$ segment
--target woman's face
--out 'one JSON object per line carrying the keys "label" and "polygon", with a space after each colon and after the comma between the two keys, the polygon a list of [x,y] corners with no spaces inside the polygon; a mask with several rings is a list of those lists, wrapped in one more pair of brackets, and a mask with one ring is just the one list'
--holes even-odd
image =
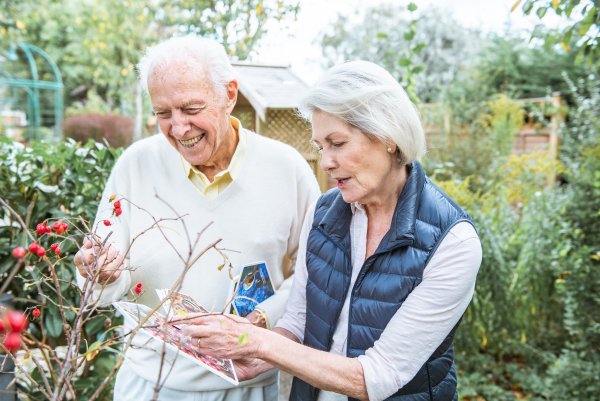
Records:
{"label": "woman's face", "polygon": [[357,128],[330,114],[319,111],[315,111],[312,118],[312,140],[321,152],[321,168],[331,176],[336,181],[345,202],[349,203],[358,202],[364,205],[376,202],[387,194],[393,184],[389,180],[398,164],[393,153],[387,151],[388,146],[379,140],[372,139]]}

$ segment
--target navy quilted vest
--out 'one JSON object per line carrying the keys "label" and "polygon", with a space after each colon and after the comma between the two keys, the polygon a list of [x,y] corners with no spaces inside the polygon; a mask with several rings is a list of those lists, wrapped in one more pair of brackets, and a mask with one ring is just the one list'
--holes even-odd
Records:
{"label": "navy quilted vest", "polygon": [[[398,200],[390,229],[386,234],[374,254],[365,260],[351,293],[347,347],[347,357],[356,357],[365,353],[380,336],[387,324],[413,289],[421,282],[424,269],[428,261],[448,231],[459,221],[472,222],[466,213],[426,177],[420,164],[413,162],[404,188]],[[307,259],[308,278],[306,290],[307,310],[304,344],[320,350],[330,351],[333,334],[351,281],[350,237],[349,230],[352,213],[350,205],[344,202],[339,190],[335,189],[323,195],[318,201],[307,245]],[[456,326],[411,381],[388,399],[398,401],[419,401],[430,400],[449,401],[457,399],[456,380],[452,342]],[[295,377],[290,397],[290,401],[312,401],[317,399],[319,390]]]}

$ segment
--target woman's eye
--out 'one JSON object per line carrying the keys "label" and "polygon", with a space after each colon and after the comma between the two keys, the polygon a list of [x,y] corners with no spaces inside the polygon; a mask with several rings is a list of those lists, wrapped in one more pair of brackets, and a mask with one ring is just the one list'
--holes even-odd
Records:
{"label": "woman's eye", "polygon": [[342,142],[337,142],[339,143],[332,143],[332,146],[336,148],[338,148],[344,145],[346,143]]}

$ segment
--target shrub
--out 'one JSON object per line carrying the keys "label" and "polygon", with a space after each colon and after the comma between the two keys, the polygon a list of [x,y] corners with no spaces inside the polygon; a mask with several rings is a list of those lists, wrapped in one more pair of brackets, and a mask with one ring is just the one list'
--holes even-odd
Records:
{"label": "shrub", "polygon": [[100,142],[106,141],[111,147],[126,147],[132,143],[133,133],[133,121],[131,118],[114,114],[102,114],[90,113],[67,117],[64,122],[64,136],[80,142],[86,142],[91,139]]}
{"label": "shrub", "polygon": [[[80,229],[85,230],[83,222],[93,220],[105,182],[121,150],[109,148],[99,143],[89,142],[85,145],[80,145],[71,140],[56,144],[35,141],[27,148],[4,137],[0,137],[0,193],[3,200],[22,217],[27,228],[39,222],[66,219],[72,216],[81,216],[80,220],[68,219],[70,236],[77,238]],[[38,338],[51,349],[66,342],[65,331],[73,327],[74,311],[80,300],[80,292],[74,284],[75,272],[72,259],[78,248],[76,241],[66,240],[61,241],[61,258],[54,257],[52,266],[41,265],[34,267],[31,261],[17,270],[19,264],[11,254],[15,246],[27,247],[31,240],[6,207],[0,207],[0,286],[4,287],[13,271],[18,272],[7,288],[1,288],[0,293],[7,291],[13,295],[16,309],[29,312],[37,305],[42,311],[40,317],[30,322],[29,331],[33,337]],[[75,376],[72,385],[81,391],[82,399],[88,399],[114,365],[114,355],[106,350],[88,359],[86,369]],[[88,345],[107,337],[106,321],[112,319],[112,313],[103,312],[83,325],[85,340]],[[50,285],[53,273],[60,282],[63,302]],[[42,400],[44,396],[31,389],[21,388],[31,400]],[[40,371],[36,369],[31,377],[41,383]],[[63,324],[61,309],[69,326]],[[43,244],[50,252],[48,238]],[[70,307],[61,307],[62,302]]]}

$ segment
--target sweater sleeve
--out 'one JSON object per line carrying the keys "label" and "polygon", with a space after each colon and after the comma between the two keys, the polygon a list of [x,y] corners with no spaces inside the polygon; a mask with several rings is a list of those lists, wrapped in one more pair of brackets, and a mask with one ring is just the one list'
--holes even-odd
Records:
{"label": "sweater sleeve", "polygon": [[[105,246],[114,246],[122,253],[127,252],[130,242],[128,217],[131,210],[127,169],[129,154],[124,153],[116,162],[105,186],[92,229],[93,233],[102,241],[108,238]],[[131,275],[128,269],[130,256],[126,254],[124,262],[125,267],[118,279],[107,285],[95,285],[93,291],[93,299],[104,305],[120,299],[127,293],[131,285]],[[123,213],[119,216],[113,215],[113,203],[109,200],[111,195],[115,195],[115,201],[119,200]],[[77,282],[81,289],[85,286],[86,279],[77,272]],[[104,224],[105,220],[110,222],[109,227]]]}
{"label": "sweater sleeve", "polygon": [[[290,266],[296,266],[301,232],[307,215],[320,195],[320,190],[314,174],[305,160],[298,155],[300,159],[296,182],[297,205],[294,217],[291,225],[287,243],[287,249],[286,253]],[[274,326],[284,313],[292,285],[294,275],[292,274],[286,278],[278,289],[276,294],[259,304],[257,308],[264,312],[269,320],[270,324]]]}

